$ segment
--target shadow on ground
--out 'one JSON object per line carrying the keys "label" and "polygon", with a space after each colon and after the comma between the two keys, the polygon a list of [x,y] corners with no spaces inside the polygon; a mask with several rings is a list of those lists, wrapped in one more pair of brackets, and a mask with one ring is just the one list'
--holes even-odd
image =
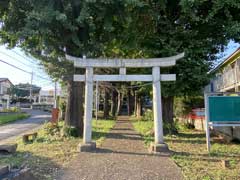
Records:
{"label": "shadow on ground", "polygon": [[[32,152],[26,151],[17,151],[16,153],[12,154],[4,152],[0,153],[0,165],[11,165],[9,166],[15,169],[18,168],[27,167],[31,169],[31,172],[37,179],[42,180],[52,179],[57,176],[58,170],[61,168],[49,158],[33,154]],[[6,176],[0,176],[0,180],[6,177],[10,177],[5,175]]]}

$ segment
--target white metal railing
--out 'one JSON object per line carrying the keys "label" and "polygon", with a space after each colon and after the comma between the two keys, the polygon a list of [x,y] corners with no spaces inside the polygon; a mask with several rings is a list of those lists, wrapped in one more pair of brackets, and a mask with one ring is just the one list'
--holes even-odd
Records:
{"label": "white metal railing", "polygon": [[213,88],[215,92],[220,92],[226,89],[231,87],[231,88],[235,86],[236,84],[240,83],[240,60],[238,60],[233,68],[230,66],[225,69],[222,74],[218,75],[214,78],[212,82],[213,84]]}

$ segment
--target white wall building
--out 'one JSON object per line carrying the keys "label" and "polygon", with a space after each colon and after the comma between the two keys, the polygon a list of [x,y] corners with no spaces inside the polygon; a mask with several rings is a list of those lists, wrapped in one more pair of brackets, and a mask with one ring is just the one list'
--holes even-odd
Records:
{"label": "white wall building", "polygon": [[13,87],[13,85],[9,79],[7,78],[0,78],[0,108],[7,108],[9,107],[10,99],[10,89],[12,85]]}
{"label": "white wall building", "polygon": [[[55,100],[55,90],[53,89],[49,89],[51,90],[40,90],[39,94],[38,101],[37,103],[50,104],[54,104]],[[60,89],[59,88],[56,92],[57,97],[58,96],[61,96],[62,93]]]}

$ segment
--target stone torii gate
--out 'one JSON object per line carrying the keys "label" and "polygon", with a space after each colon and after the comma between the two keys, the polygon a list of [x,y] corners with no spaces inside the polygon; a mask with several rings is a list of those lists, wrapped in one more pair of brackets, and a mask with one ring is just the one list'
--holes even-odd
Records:
{"label": "stone torii gate", "polygon": [[[167,145],[164,143],[163,134],[162,105],[161,100],[161,86],[160,81],[176,81],[176,74],[160,74],[160,67],[167,67],[176,65],[176,60],[180,59],[184,57],[184,52],[175,56],[162,58],[142,59],[86,59],[86,57],[80,58],[66,55],[66,59],[74,62],[74,67],[79,68],[85,68],[86,70],[85,75],[81,75],[77,74],[74,75],[74,81],[78,81],[85,82],[85,93],[84,116],[84,122],[83,143],[79,145],[79,149],[81,152],[86,151],[90,151],[96,148],[96,143],[92,141],[92,120],[93,98],[93,85],[94,81],[124,82],[131,81],[138,81],[153,82],[153,103],[154,123],[155,141],[151,145],[150,149],[154,152],[165,151],[168,149]],[[126,68],[148,68],[152,68],[152,75],[126,75]],[[119,68],[119,75],[98,75],[93,73],[93,68]]]}

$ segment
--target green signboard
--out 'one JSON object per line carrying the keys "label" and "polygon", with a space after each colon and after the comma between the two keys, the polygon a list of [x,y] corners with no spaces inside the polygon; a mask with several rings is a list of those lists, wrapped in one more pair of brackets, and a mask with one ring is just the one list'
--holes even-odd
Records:
{"label": "green signboard", "polygon": [[208,100],[209,107],[209,121],[212,122],[233,122],[240,121],[240,96],[210,96]]}

